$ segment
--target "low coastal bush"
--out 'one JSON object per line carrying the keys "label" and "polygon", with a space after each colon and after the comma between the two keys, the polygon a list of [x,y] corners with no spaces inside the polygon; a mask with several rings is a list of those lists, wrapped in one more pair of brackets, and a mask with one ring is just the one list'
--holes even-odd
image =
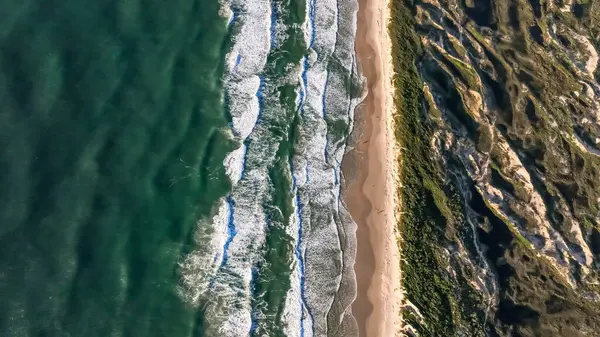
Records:
{"label": "low coastal bush", "polygon": [[398,192],[402,205],[402,214],[399,225],[402,241],[403,261],[401,266],[403,286],[410,301],[417,306],[424,317],[424,321],[412,314],[405,314],[404,319],[407,323],[418,329],[422,336],[449,336],[454,335],[452,307],[451,284],[442,268],[438,249],[439,239],[447,222],[454,221],[454,215],[440,177],[439,167],[431,159],[430,142],[432,131],[421,112],[422,84],[416,66],[417,59],[422,52],[419,40],[413,30],[414,18],[411,1],[393,1],[390,9],[392,18],[388,28],[392,41],[392,51],[395,73],[393,81],[395,88],[395,104],[398,111],[395,115],[396,137],[402,150],[400,161],[401,173],[401,188]]}

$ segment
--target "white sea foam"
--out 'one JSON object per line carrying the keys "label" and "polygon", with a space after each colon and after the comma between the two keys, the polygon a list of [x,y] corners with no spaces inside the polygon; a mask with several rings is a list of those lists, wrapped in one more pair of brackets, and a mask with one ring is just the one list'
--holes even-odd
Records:
{"label": "white sea foam", "polygon": [[194,235],[195,241],[198,245],[198,249],[189,254],[180,262],[180,266],[182,278],[182,284],[179,290],[180,294],[190,303],[197,305],[201,299],[210,288],[210,284],[223,260],[223,248],[227,239],[227,227],[229,210],[229,206],[223,197],[220,201],[215,215],[209,220],[200,220],[197,225],[197,229]]}
{"label": "white sea foam", "polygon": [[226,157],[224,165],[233,185],[230,196],[223,202],[211,223],[200,223],[197,230],[197,250],[188,255],[180,265],[183,280],[182,295],[194,304],[204,303],[206,327],[204,333],[210,336],[247,336],[252,328],[252,270],[260,258],[259,251],[265,240],[266,220],[261,204],[268,190],[266,180],[268,167],[245,162],[252,162],[260,150],[257,146],[246,147],[243,141],[259,139],[266,134],[257,123],[261,115],[262,84],[261,73],[265,66],[273,32],[271,28],[271,4],[268,0],[233,1],[222,1],[222,13],[229,14],[228,24],[233,24],[237,31],[232,48],[226,57],[227,65],[224,77],[224,88],[227,108],[232,118],[232,130],[241,146]]}
{"label": "white sea foam", "polygon": [[305,280],[303,280],[305,269],[304,253],[305,246],[301,241],[302,237],[301,232],[302,225],[301,210],[302,205],[299,205],[298,190],[296,183],[294,183],[294,193],[296,197],[292,200],[295,211],[294,215],[290,220],[290,222],[286,229],[287,234],[296,239],[294,243],[295,249],[294,254],[295,258],[295,262],[291,277],[291,286],[287,293],[283,317],[283,321],[285,325],[285,332],[286,336],[295,337],[304,337],[313,336],[312,329],[312,319],[305,298]]}
{"label": "white sea foam", "polygon": [[[193,304],[205,303],[205,335],[242,336],[249,334],[256,318],[265,319],[252,310],[252,271],[261,260],[268,229],[264,206],[270,198],[269,169],[275,161],[278,141],[264,121],[281,119],[286,115],[278,96],[277,84],[262,78],[269,48],[275,48],[287,37],[282,20],[275,14],[283,9],[264,0],[234,0],[221,3],[227,10],[228,25],[240,28],[227,58],[224,85],[228,110],[232,118],[232,130],[241,146],[226,156],[224,164],[233,185],[230,195],[222,201],[212,221],[199,222],[196,234],[199,249],[187,256],[181,264],[183,279],[182,294]],[[351,126],[355,101],[348,98],[343,77],[339,72],[328,70],[328,64],[334,54],[348,72],[354,70],[353,43],[356,2],[337,3],[331,0],[307,0],[307,15],[303,28],[309,52],[299,65],[278,81],[298,85],[296,103],[301,112],[298,146],[292,161],[293,199],[295,214],[285,226],[286,233],[293,239],[295,261],[291,273],[291,286],[287,293],[281,320],[286,336],[324,336],[327,332],[327,316],[333,305],[342,320],[348,300],[336,305],[334,300],[342,284],[352,289],[352,271],[354,226],[342,223],[341,218],[351,221],[340,207],[340,163],[345,150],[345,140],[329,136],[325,119],[341,120]]]}
{"label": "white sea foam", "polygon": [[255,0],[249,1],[233,0],[227,4],[231,8],[237,8],[232,12],[239,12],[239,19],[241,27],[238,34],[234,38],[233,46],[227,56],[227,67],[225,77],[225,89],[228,99],[228,109],[232,117],[233,130],[243,141],[248,137],[257,121],[260,109],[258,93],[262,81],[259,75],[264,70],[271,42],[271,23],[270,18],[271,6],[268,0]]}
{"label": "white sea foam", "polygon": [[282,41],[284,41],[288,36],[286,30],[287,26],[283,23],[283,19],[281,13],[283,13],[288,9],[282,8],[281,2],[272,1],[271,4],[271,48],[273,49],[279,47]]}
{"label": "white sea foam", "polygon": [[[307,1],[307,17],[304,25],[306,42],[311,48],[309,55],[303,60],[299,103],[302,112],[301,135],[293,165],[299,203],[303,206],[297,212],[297,222],[300,226],[299,230],[302,234],[297,243],[300,254],[294,276],[300,279],[304,277],[304,284],[297,279],[292,283],[302,288],[290,290],[289,296],[298,296],[296,301],[288,300],[286,304],[286,313],[298,307],[298,301],[307,308],[308,316],[301,315],[300,328],[304,336],[322,336],[327,334],[327,316],[342,282],[343,273],[348,273],[347,266],[340,268],[340,261],[353,261],[353,257],[343,257],[340,237],[348,235],[339,233],[340,226],[339,207],[340,175],[339,164],[345,151],[344,140],[338,140],[332,143],[328,142],[326,118],[341,119],[351,125],[355,102],[350,101],[339,75],[327,70],[328,62],[336,49],[337,27],[339,21],[338,3],[330,1]],[[342,50],[339,59],[348,70],[353,70],[353,48],[353,30],[352,35],[343,37],[352,41],[338,46]],[[353,18],[357,5],[353,5],[347,14],[346,23],[355,24]],[[290,335],[295,334],[295,325],[285,332]],[[349,277],[354,277],[351,271]]]}
{"label": "white sea foam", "polygon": [[246,145],[242,144],[242,145],[228,154],[225,159],[224,163],[226,168],[226,172],[230,179],[232,184],[236,185],[243,176],[245,161],[246,149]]}
{"label": "white sea foam", "polygon": [[[226,86],[228,101],[228,108],[232,116],[232,128],[237,136],[243,141],[249,136],[257,122],[260,110],[259,103],[259,99],[256,94],[260,87],[261,81],[259,76],[255,75],[251,75],[240,79],[231,80]],[[239,65],[243,64],[242,60]]]}
{"label": "white sea foam", "polygon": [[[286,228],[286,233],[291,237],[296,238],[295,244],[296,250],[294,255],[295,257],[295,262],[294,267],[292,270],[290,282],[290,289],[287,291],[284,312],[282,316],[282,322],[286,328],[285,330],[286,336],[293,337],[299,337],[303,334],[301,330],[303,327],[302,317],[308,315],[302,297],[301,273],[300,266],[301,253],[298,249],[299,227],[299,223],[300,219],[298,211],[297,199],[293,198],[293,206],[296,211],[291,219],[289,224]],[[296,187],[293,192],[297,193]]]}

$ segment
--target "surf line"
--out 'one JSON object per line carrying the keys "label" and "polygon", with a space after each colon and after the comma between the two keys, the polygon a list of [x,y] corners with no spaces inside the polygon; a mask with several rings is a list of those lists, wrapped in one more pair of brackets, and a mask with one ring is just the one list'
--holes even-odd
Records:
{"label": "surf line", "polygon": [[[294,165],[290,161],[290,167],[292,172],[293,188],[295,196],[295,213],[298,229],[296,243],[295,255],[299,270],[300,304],[301,315],[300,318],[300,337],[305,337],[305,321],[309,318],[311,326],[310,328],[313,336],[315,331],[314,322],[314,316],[311,309],[308,304],[306,293],[305,260],[305,253],[303,247],[303,231],[304,223],[302,215],[304,205],[301,199],[297,180],[294,173]],[[306,113],[305,105],[308,94],[308,72],[312,67],[309,61],[309,56],[313,50],[315,38],[315,0],[307,0],[307,15],[305,23],[308,28],[306,36],[308,44],[307,55],[303,56],[301,63],[301,76],[298,105],[297,110],[302,118]],[[304,167],[305,181],[303,185],[308,183],[310,179],[308,159]],[[322,117],[325,113],[321,111]]]}

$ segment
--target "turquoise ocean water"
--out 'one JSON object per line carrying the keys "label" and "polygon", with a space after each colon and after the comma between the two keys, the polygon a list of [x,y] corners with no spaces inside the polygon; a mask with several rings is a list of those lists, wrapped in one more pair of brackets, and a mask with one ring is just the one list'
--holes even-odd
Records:
{"label": "turquoise ocean water", "polygon": [[165,1],[1,0],[0,11],[0,336],[353,336],[356,328],[348,308],[354,297],[354,225],[340,202],[340,164],[352,124],[353,111],[360,93],[353,47],[357,4],[352,0],[177,0]]}

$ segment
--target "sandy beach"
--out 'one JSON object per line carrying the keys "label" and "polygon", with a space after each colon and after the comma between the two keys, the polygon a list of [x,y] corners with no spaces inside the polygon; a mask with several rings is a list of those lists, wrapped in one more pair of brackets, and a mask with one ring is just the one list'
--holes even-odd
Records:
{"label": "sandy beach", "polygon": [[348,184],[345,189],[345,200],[349,211],[357,225],[357,253],[355,267],[357,282],[357,297],[351,308],[358,324],[360,336],[377,337],[395,336],[399,334],[401,319],[399,312],[401,298],[400,285],[399,250],[396,239],[397,187],[397,165],[398,151],[393,129],[393,100],[391,46],[387,30],[389,12],[387,0],[359,0],[358,24],[355,46],[361,72],[366,78],[367,94],[364,100],[357,108],[355,128],[353,138],[353,148],[346,156],[342,165]]}

